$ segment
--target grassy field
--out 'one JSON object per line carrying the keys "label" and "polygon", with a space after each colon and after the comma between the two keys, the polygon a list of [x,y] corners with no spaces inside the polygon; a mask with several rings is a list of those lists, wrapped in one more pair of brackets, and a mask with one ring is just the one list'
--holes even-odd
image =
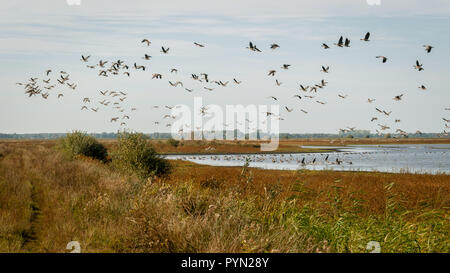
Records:
{"label": "grassy field", "polygon": [[[171,145],[166,141],[152,140],[152,144],[159,153],[172,154],[188,154],[199,153],[203,154],[225,153],[229,154],[244,153],[261,153],[261,141],[180,141],[177,147]],[[391,144],[420,144],[424,143],[441,144],[450,144],[450,139],[299,139],[289,140],[281,139],[278,148],[274,153],[293,153],[324,152],[332,150],[330,149],[318,149],[302,148],[302,146],[334,146],[357,145],[370,144],[368,145]],[[114,145],[114,141],[104,141],[107,146]]]}
{"label": "grassy field", "polygon": [[[150,140],[150,142],[158,153],[167,154],[215,154],[224,153],[228,154],[251,153],[261,153],[261,144],[264,141],[228,141],[224,140],[210,141],[193,140],[179,141],[175,146],[175,143],[171,144],[168,140]],[[401,139],[395,139],[391,138],[385,139],[370,139],[365,138],[359,139],[352,139],[343,138],[339,139],[293,139],[291,140],[281,139],[278,148],[274,153],[294,153],[323,152],[330,151],[333,149],[318,149],[302,148],[302,146],[335,146],[358,145],[371,145],[394,144],[450,144],[450,138],[435,139],[409,139],[405,138]],[[45,147],[51,147],[55,145],[56,140],[0,140],[0,143],[11,144],[15,143],[22,145],[34,145],[38,144]],[[109,149],[114,149],[117,140],[101,139],[99,141]]]}
{"label": "grassy field", "polygon": [[[79,241],[83,252],[367,252],[366,246],[369,241],[379,241],[382,252],[450,252],[450,175],[429,175],[316,171],[274,171],[237,167],[211,167],[180,161],[173,161],[173,173],[166,177],[142,180],[132,175],[126,175],[114,169],[113,165],[83,157],[68,159],[53,148],[55,141],[1,141],[0,146],[0,252],[66,252],[65,247],[69,241]],[[225,151],[241,151],[243,144],[251,150],[253,143],[207,143],[187,142],[175,147],[164,142],[152,141],[158,152],[179,153],[197,152],[209,146],[216,145]],[[348,140],[344,142],[327,140],[301,141],[283,142],[284,147],[294,147],[300,145],[326,145],[365,144],[381,144],[370,140]],[[116,145],[111,141],[103,141],[110,151]]]}

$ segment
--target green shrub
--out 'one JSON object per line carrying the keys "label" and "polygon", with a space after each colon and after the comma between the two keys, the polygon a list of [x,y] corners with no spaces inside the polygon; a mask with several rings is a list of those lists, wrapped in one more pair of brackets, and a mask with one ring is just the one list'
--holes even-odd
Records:
{"label": "green shrub", "polygon": [[179,146],[180,143],[181,142],[172,138],[170,138],[167,142],[170,146],[177,147]]}
{"label": "green shrub", "polygon": [[88,135],[84,132],[79,131],[75,131],[68,134],[64,137],[59,140],[58,146],[63,153],[67,156],[71,158],[78,156],[83,156],[90,157],[95,159],[100,160],[105,162],[107,158],[107,149],[93,137]]}
{"label": "green shrub", "polygon": [[112,161],[114,166],[123,171],[130,173],[134,173],[139,177],[145,179],[154,175],[159,176],[168,174],[171,170],[171,166],[169,162],[158,155],[144,134],[138,133],[118,132],[118,144],[116,149],[112,154]]}

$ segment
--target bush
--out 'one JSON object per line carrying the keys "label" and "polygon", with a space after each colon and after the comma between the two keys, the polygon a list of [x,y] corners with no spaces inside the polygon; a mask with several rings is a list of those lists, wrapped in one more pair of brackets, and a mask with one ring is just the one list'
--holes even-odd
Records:
{"label": "bush", "polygon": [[130,173],[134,173],[140,178],[145,179],[154,175],[159,176],[169,174],[171,170],[171,166],[169,162],[158,155],[152,146],[147,140],[148,140],[146,136],[140,133],[119,132],[118,135],[118,144],[116,149],[112,154],[112,161],[114,166],[123,171]]}
{"label": "bush", "polygon": [[170,138],[167,142],[170,146],[177,147],[179,146],[180,143],[181,142],[172,138]]}
{"label": "bush", "polygon": [[84,132],[79,131],[75,131],[68,134],[64,137],[59,140],[58,146],[68,157],[73,158],[77,156],[84,156],[93,158],[105,162],[107,159],[107,149],[93,137],[88,135]]}

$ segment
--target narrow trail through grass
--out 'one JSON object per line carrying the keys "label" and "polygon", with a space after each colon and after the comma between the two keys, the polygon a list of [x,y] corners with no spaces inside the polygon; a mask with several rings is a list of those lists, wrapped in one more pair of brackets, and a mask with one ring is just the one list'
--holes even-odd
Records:
{"label": "narrow trail through grass", "polygon": [[30,205],[31,213],[29,219],[29,228],[23,231],[22,237],[23,237],[22,249],[24,249],[28,251],[32,251],[32,245],[37,239],[37,230],[39,229],[38,225],[38,221],[41,211],[39,205],[37,196],[37,192],[33,183],[34,182],[29,182],[30,192]]}

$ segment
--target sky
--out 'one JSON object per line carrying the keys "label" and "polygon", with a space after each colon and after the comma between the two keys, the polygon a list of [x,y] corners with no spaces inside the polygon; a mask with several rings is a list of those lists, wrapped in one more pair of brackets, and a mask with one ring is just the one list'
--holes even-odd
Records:
{"label": "sky", "polygon": [[[450,91],[449,44],[450,0],[381,0],[379,5],[369,4],[367,0],[342,0],[214,1],[193,0],[155,1],[81,0],[79,5],[68,5],[77,0],[21,0],[9,1],[1,0],[0,19],[0,79],[2,83],[0,105],[0,133],[53,133],[80,130],[91,132],[114,132],[121,128],[118,123],[110,122],[111,117],[118,116],[116,111],[98,104],[103,98],[98,91],[110,90],[126,92],[128,97],[122,104],[130,120],[126,120],[128,129],[149,133],[170,131],[166,124],[173,121],[162,117],[172,113],[163,106],[183,104],[193,107],[194,97],[201,97],[204,105],[280,105],[280,131],[292,133],[338,133],[340,128],[353,127],[374,132],[380,124],[410,132],[442,132],[446,127],[442,118],[450,119]],[[32,77],[51,80],[57,86],[46,100],[39,96],[29,98],[16,82],[25,82]],[[120,59],[130,66],[131,77],[121,76],[98,77],[98,68],[90,69],[85,66],[97,64],[100,59],[111,62]],[[190,74],[208,73],[212,80],[230,81],[226,88],[194,81]],[[75,90],[57,85],[58,71],[66,71],[77,86]],[[329,84],[317,93],[305,93],[299,90],[300,85],[315,85],[324,78]],[[339,48],[333,45],[341,35],[351,40],[351,48]],[[82,110],[83,98],[90,98],[89,108],[99,108],[98,112]],[[413,68],[417,59],[424,64],[425,71],[419,72]],[[134,70],[132,66],[134,62],[147,66],[146,72]],[[263,52],[253,52],[247,49],[250,40]],[[370,42],[359,41],[368,31],[372,34]],[[385,65],[374,57],[381,55],[390,58]],[[183,81],[184,87],[171,87],[168,82]],[[423,48],[427,43],[435,47],[429,55]],[[390,116],[379,114],[375,108],[393,112]],[[153,72],[163,74],[162,80],[152,79]],[[81,55],[91,55],[88,64],[81,61]],[[151,41],[149,48],[140,42],[144,37]],[[322,66],[329,66],[331,71],[327,74],[320,71]],[[169,54],[161,54],[161,46],[170,48]],[[268,76],[268,70],[278,70],[275,77]],[[402,101],[397,102],[392,98],[403,93]],[[268,47],[273,43],[279,44],[280,48],[273,50]],[[149,61],[143,59],[144,53],[153,56]],[[280,69],[283,64],[291,64],[288,70]],[[325,50],[321,47],[323,42],[332,48]],[[243,82],[238,85],[233,83],[233,77]],[[47,69],[53,69],[49,77],[44,74]],[[423,84],[429,89],[424,91],[417,87]],[[196,47],[193,42],[204,44],[204,48]],[[213,91],[204,90],[203,86],[214,87]],[[368,104],[367,98],[377,99],[374,103]],[[57,99],[57,93],[64,93],[64,98]],[[178,68],[178,73],[170,73],[171,68]],[[282,82],[281,86],[275,85],[275,78]],[[314,95],[315,99],[308,99],[303,95]],[[294,111],[290,112],[284,110],[285,105]],[[195,89],[191,94],[183,88]],[[303,96],[301,100],[294,98],[296,94]],[[346,99],[339,98],[338,94],[347,95]],[[371,122],[371,117],[379,117],[377,121]],[[271,100],[269,96],[278,97],[277,101]],[[315,100],[327,102],[322,105]]]}

